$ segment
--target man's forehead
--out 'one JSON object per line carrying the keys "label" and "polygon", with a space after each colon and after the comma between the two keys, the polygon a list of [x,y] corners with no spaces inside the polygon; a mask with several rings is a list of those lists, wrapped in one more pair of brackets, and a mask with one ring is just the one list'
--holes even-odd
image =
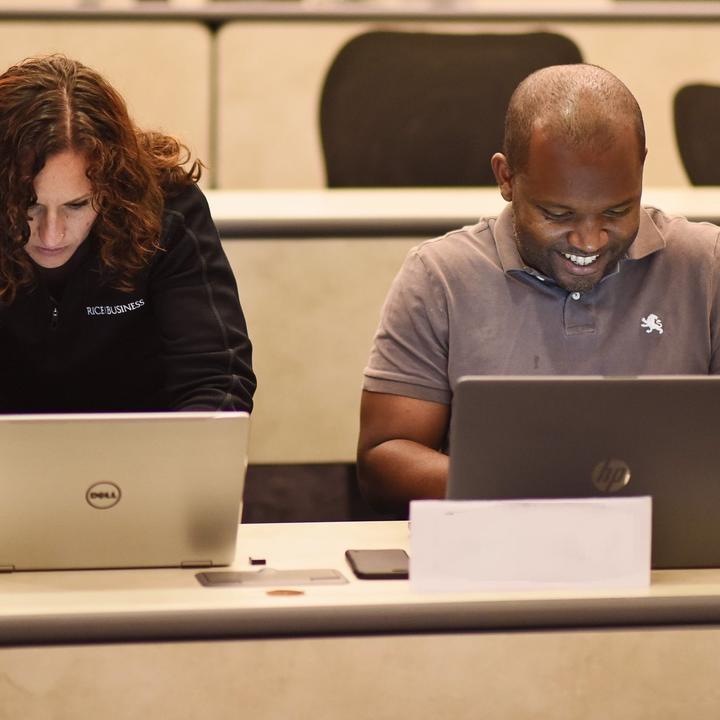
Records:
{"label": "man's forehead", "polygon": [[639,145],[639,138],[630,125],[613,123],[602,127],[596,127],[585,135],[581,133],[572,135],[562,129],[547,123],[539,123],[533,126],[529,141],[527,160],[527,172],[538,169],[538,163],[546,163],[550,155],[560,163],[591,166],[605,164],[608,159],[608,152],[616,148],[621,148],[624,161],[642,164],[642,151]]}
{"label": "man's forehead", "polygon": [[634,137],[630,134],[608,146],[602,143],[572,142],[564,138],[544,137],[540,132],[533,143],[526,167],[515,178],[515,200],[540,203],[545,206],[563,207],[585,212],[603,211],[632,202],[639,202],[642,190],[642,163]]}

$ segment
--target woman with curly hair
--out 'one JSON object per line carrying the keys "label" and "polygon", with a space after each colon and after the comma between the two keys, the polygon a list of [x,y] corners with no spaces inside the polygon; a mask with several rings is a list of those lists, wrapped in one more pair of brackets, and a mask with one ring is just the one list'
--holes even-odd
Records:
{"label": "woman with curly hair", "polygon": [[184,410],[251,410],[256,380],[251,368],[251,347],[232,272],[223,251],[205,199],[196,184],[202,167],[198,161],[189,164],[189,150],[169,136],[140,131],[129,117],[124,100],[96,71],[63,56],[53,55],[25,60],[0,75],[0,412],[92,412]]}

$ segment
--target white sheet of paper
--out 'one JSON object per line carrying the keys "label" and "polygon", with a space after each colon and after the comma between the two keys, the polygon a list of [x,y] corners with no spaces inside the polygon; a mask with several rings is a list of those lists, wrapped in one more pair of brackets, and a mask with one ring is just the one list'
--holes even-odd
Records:
{"label": "white sheet of paper", "polygon": [[626,498],[600,498],[482,501],[421,500],[410,503],[410,581],[413,589],[421,591],[519,590],[559,588],[580,588],[647,587],[650,581],[651,547],[651,497],[630,497]]}

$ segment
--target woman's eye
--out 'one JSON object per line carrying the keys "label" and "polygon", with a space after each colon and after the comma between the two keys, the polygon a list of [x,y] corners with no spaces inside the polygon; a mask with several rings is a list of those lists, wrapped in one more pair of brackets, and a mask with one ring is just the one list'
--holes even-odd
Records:
{"label": "woman's eye", "polygon": [[72,209],[80,209],[87,206],[88,205],[90,201],[88,200],[84,200],[76,203],[70,203],[66,206]]}

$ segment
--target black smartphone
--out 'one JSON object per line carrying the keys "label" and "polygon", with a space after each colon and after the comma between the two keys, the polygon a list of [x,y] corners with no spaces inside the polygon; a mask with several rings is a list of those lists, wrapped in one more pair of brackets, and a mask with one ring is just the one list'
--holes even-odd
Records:
{"label": "black smartphone", "polygon": [[361,579],[407,579],[409,575],[409,558],[405,550],[401,549],[349,549],[344,553],[355,575]]}

